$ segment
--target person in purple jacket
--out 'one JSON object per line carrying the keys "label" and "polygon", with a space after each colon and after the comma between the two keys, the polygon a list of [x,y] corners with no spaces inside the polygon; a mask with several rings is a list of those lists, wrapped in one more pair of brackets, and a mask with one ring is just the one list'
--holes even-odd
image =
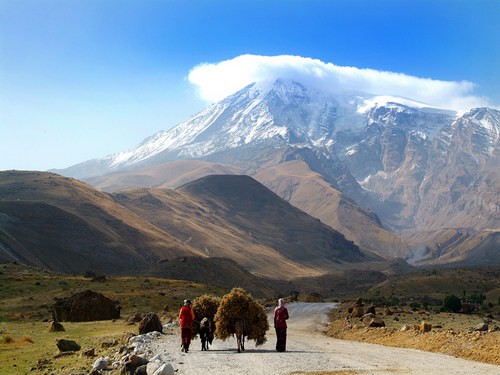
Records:
{"label": "person in purple jacket", "polygon": [[286,321],[289,317],[288,311],[285,305],[284,300],[280,298],[278,301],[278,305],[274,312],[274,325],[276,332],[277,339],[276,348],[277,352],[282,352],[286,351],[286,347],[287,325]]}

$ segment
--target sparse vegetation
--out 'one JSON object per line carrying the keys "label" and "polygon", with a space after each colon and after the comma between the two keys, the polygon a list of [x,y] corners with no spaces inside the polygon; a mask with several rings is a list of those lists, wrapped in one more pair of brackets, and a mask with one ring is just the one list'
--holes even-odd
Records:
{"label": "sparse vegetation", "polygon": [[[355,302],[351,301],[343,303],[339,309],[332,312],[328,335],[342,339],[375,343],[389,346],[410,348],[443,353],[472,360],[491,363],[500,365],[500,325],[497,319],[489,319],[489,326],[490,332],[476,332],[474,328],[486,320],[483,314],[470,314],[443,312],[419,309],[415,310],[408,306],[376,307],[376,318],[384,321],[386,327],[378,328],[370,328],[362,319],[352,318],[348,310]],[[424,323],[431,330],[426,332],[423,329]]]}
{"label": "sparse vegetation", "polygon": [[445,297],[442,310],[445,311],[458,313],[462,308],[462,303],[459,297],[458,297],[454,295],[450,295],[446,297]]}

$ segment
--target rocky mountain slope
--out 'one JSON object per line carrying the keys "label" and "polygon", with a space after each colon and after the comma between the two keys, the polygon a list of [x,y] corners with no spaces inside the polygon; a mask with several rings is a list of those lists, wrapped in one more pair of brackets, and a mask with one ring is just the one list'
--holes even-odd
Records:
{"label": "rocky mountain slope", "polygon": [[372,251],[386,258],[397,257],[405,257],[409,255],[410,251],[409,247],[397,236],[384,228],[375,214],[362,208],[352,200],[347,197],[324,180],[318,173],[311,171],[305,162],[297,160],[283,163],[261,170],[255,175],[256,179],[283,198],[302,210],[314,217],[319,218],[322,222],[339,231],[363,249]]}

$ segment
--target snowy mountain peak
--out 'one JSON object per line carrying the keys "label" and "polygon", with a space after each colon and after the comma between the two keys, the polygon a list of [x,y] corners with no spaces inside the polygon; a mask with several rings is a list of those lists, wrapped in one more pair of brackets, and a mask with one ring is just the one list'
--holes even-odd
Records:
{"label": "snowy mountain peak", "polygon": [[[273,81],[255,82],[209,107],[169,130],[156,133],[132,149],[82,164],[83,176],[95,175],[95,170],[101,170],[99,174],[157,163],[169,160],[199,158],[206,158],[212,155],[241,147],[260,147],[268,144],[276,149],[284,147],[307,148],[321,152],[325,149],[334,150],[339,132],[361,134],[368,125],[390,129],[400,129],[407,134],[419,135],[421,139],[433,139],[440,130],[456,118],[456,112],[434,108],[407,99],[390,96],[372,96],[359,93],[335,93],[331,90],[322,91],[315,87],[310,87],[291,79],[278,79]],[[498,111],[479,109],[468,114],[498,137],[498,123]],[[342,143],[346,150],[354,145]],[[72,176],[83,177],[79,173]]]}

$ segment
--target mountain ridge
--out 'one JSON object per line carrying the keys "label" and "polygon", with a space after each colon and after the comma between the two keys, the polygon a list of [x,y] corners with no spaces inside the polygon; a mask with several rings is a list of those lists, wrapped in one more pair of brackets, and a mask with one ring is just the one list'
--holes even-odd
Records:
{"label": "mountain ridge", "polygon": [[363,208],[375,212],[385,228],[397,232],[439,229],[452,226],[469,227],[475,230],[494,229],[500,226],[497,213],[499,209],[499,154],[500,112],[492,108],[478,108],[462,113],[430,107],[401,98],[374,96],[352,93],[337,95],[318,91],[291,80],[278,80],[274,82],[252,84],[216,103],[169,131],[158,133],[134,149],[70,168],[62,173],[85,175],[88,170],[101,165],[98,175],[120,170],[127,171],[175,160],[198,160],[231,165],[243,173],[254,176],[261,170],[295,160],[302,160],[328,183]]}

